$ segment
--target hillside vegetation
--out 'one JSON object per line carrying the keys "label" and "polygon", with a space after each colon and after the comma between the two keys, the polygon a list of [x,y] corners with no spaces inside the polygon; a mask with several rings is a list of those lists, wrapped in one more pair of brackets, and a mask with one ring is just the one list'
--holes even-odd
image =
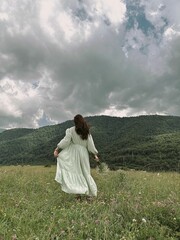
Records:
{"label": "hillside vegetation", "polygon": [[[152,116],[142,116],[125,118],[105,116],[99,116],[87,117],[86,119],[91,126],[91,131],[102,162],[106,162],[112,170],[120,168],[124,169],[131,168],[145,170],[164,170],[179,171],[180,167],[180,117],[168,116],[161,116],[156,115]],[[59,141],[64,137],[66,128],[73,126],[73,121],[67,121],[57,125],[42,127],[38,129],[14,129],[5,131],[0,134],[0,165],[23,164],[52,164],[56,162],[53,156],[53,151]],[[94,166],[92,161],[92,167]]]}

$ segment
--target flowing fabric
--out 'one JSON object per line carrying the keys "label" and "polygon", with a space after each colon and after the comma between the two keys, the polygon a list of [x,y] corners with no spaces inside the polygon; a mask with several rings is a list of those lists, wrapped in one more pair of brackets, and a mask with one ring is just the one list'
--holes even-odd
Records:
{"label": "flowing fabric", "polygon": [[66,134],[64,138],[58,143],[57,147],[61,150],[57,158],[57,166],[55,180],[60,183],[63,191],[67,193],[79,194],[83,194],[91,196],[97,196],[97,187],[95,182],[91,175],[90,171],[89,156],[89,152],[94,153],[92,154],[97,154],[98,152],[94,144],[93,138],[90,133],[87,140],[82,140],[80,136],[75,132],[75,127],[71,127],[66,130]]}

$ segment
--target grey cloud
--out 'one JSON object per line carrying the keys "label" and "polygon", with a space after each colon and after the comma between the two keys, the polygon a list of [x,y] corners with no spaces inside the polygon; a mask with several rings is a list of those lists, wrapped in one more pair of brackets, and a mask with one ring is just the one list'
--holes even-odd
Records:
{"label": "grey cloud", "polygon": [[[75,37],[72,42],[66,42],[63,33],[55,23],[54,28],[55,32],[54,37],[47,34],[39,23],[38,12],[38,1],[29,6],[31,11],[26,10],[21,16],[22,10],[16,4],[11,8],[16,9],[13,13],[15,23],[13,24],[11,20],[5,21],[0,25],[1,31],[0,36],[1,40],[0,49],[0,62],[2,67],[0,73],[0,79],[8,78],[18,83],[20,79],[24,84],[28,83],[29,90],[29,98],[27,97],[23,100],[16,99],[16,96],[11,98],[18,110],[22,112],[21,116],[6,115],[1,112],[0,127],[11,126],[26,126],[35,127],[39,124],[50,124],[72,118],[74,114],[79,113],[86,115],[90,115],[103,113],[113,105],[118,111],[128,110],[127,115],[132,115],[144,112],[148,114],[153,113],[164,113],[180,115],[178,103],[180,94],[179,67],[180,60],[179,51],[180,46],[178,40],[169,42],[169,47],[165,44],[159,47],[154,37],[153,33],[147,36],[146,31],[137,31],[134,27],[131,32],[126,28],[125,24],[118,25],[118,32],[110,25],[104,24],[104,15],[97,29],[90,27],[91,32],[89,37],[83,40]],[[93,24],[93,15],[88,15],[88,4],[81,7],[82,1],[63,1],[63,4],[64,10],[72,10],[71,13],[75,20],[78,16],[78,21],[84,24]],[[128,59],[125,55],[123,48],[127,41],[130,45],[133,38],[137,38],[139,47],[126,49],[128,52]],[[21,27],[25,31],[13,30],[14,25]],[[147,44],[143,52],[140,48]],[[13,33],[8,32],[8,27],[12,29]],[[52,23],[56,16],[55,14],[52,19]],[[23,7],[27,6],[25,0]],[[57,2],[57,10],[60,3]],[[15,20],[16,14],[19,17]],[[165,11],[164,7],[161,12]],[[34,94],[30,94],[31,90]]]}

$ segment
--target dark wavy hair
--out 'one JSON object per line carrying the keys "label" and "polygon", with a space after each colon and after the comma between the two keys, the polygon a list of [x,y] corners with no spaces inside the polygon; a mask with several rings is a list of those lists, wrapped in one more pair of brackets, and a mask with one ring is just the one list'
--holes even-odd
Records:
{"label": "dark wavy hair", "polygon": [[89,132],[89,128],[90,128],[86,121],[85,120],[82,116],[82,115],[79,114],[75,116],[74,119],[75,129],[77,134],[80,135],[83,140],[88,139]]}

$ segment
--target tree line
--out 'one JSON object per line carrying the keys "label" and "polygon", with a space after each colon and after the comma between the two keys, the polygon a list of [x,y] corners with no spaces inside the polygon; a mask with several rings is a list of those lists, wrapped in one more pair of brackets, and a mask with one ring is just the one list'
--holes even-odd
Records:
{"label": "tree line", "polygon": [[[159,171],[163,170],[168,171],[179,171],[180,167],[180,117],[170,116],[163,116],[156,115],[152,116],[126,117],[95,116],[85,118],[91,127],[90,129],[99,153],[101,161],[106,162],[110,168],[115,170],[120,168],[127,169],[136,169],[154,171]],[[67,121],[58,125],[47,126],[36,129],[12,129],[0,133],[0,165],[33,164],[55,164],[56,160],[53,156],[53,151],[57,144],[64,136],[66,128],[73,126],[73,121]],[[95,163],[91,160],[91,166],[95,168]]]}

